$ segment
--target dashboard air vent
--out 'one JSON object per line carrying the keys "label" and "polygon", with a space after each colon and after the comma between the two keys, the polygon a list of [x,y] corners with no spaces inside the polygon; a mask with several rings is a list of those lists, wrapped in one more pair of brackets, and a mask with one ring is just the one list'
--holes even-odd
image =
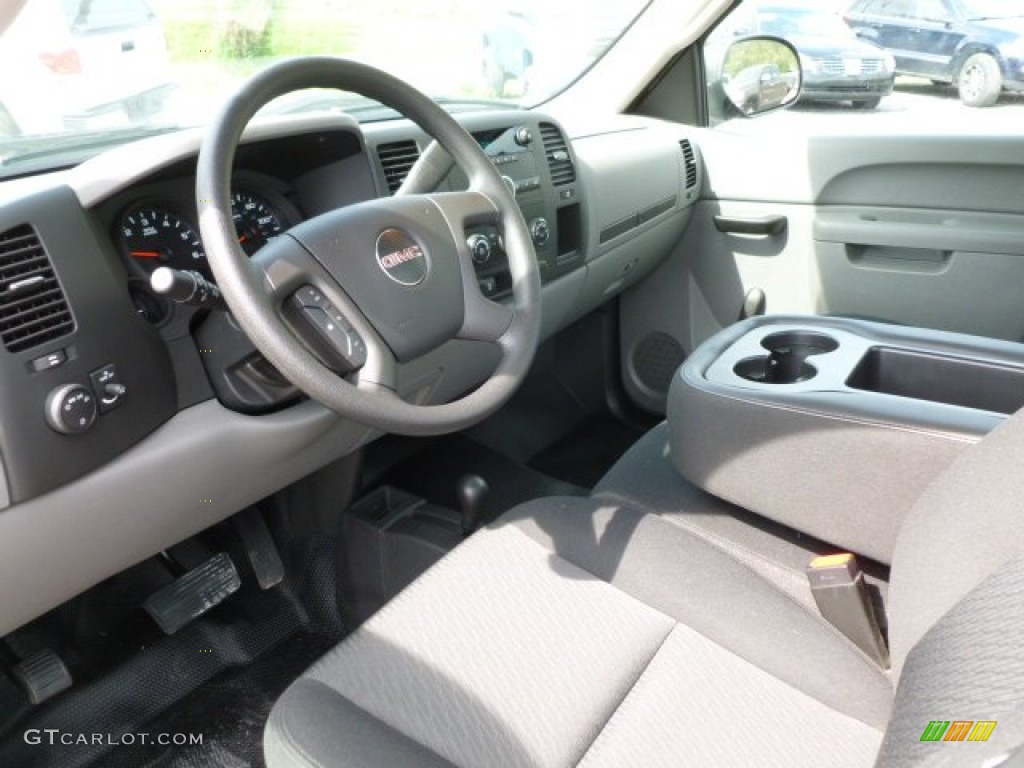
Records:
{"label": "dashboard air vent", "polygon": [[545,153],[554,185],[560,186],[576,181],[576,175],[564,136],[556,125],[549,123],[540,123],[540,131]]}
{"label": "dashboard air vent", "polygon": [[65,296],[54,271],[49,257],[33,228],[26,224],[0,233],[0,339],[7,350],[13,353],[27,350],[70,333],[74,327],[74,322]]}
{"label": "dashboard air vent", "polygon": [[686,177],[686,189],[691,189],[696,186],[698,178],[698,170],[694,152],[691,143],[688,139],[682,139],[679,143],[681,148],[684,160]]}
{"label": "dashboard air vent", "polygon": [[389,192],[393,194],[397,191],[420,156],[420,151],[415,141],[409,140],[378,145],[377,151],[384,172]]}

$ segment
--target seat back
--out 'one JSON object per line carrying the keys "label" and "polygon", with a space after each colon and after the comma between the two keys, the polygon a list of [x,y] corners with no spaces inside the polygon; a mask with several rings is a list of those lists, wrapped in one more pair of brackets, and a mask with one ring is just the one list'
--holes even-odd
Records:
{"label": "seat back", "polygon": [[889,600],[890,641],[894,671],[898,672],[911,649],[940,618],[988,577],[1024,553],[1024,409],[1015,414],[976,445],[963,452],[925,492],[908,515],[900,531],[893,554]]}
{"label": "seat back", "polygon": [[894,674],[899,677],[896,698],[878,764],[886,766],[917,765],[934,751],[934,744],[920,741],[930,721],[997,721],[1024,705],[1024,471],[1024,410],[965,452],[931,485],[908,516],[900,532],[893,558],[889,608],[890,641]]}

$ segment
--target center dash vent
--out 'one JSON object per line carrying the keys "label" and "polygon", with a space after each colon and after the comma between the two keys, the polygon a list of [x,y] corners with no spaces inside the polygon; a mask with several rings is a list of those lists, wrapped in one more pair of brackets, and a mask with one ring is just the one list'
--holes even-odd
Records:
{"label": "center dash vent", "polygon": [[686,179],[686,189],[689,190],[696,186],[698,178],[698,170],[694,152],[691,143],[688,139],[682,139],[679,143],[683,156],[684,160]]}
{"label": "center dash vent", "polygon": [[549,123],[540,123],[540,131],[545,153],[554,186],[560,186],[574,182],[577,178],[564,136],[556,125]]}
{"label": "center dash vent", "polygon": [[8,351],[14,353],[29,349],[66,335],[74,329],[74,323],[67,300],[54,271],[50,259],[34,229],[26,224],[0,233],[0,340]]}
{"label": "center dash vent", "polygon": [[384,172],[389,193],[393,194],[397,191],[420,156],[420,151],[415,141],[409,140],[378,145],[377,154]]}

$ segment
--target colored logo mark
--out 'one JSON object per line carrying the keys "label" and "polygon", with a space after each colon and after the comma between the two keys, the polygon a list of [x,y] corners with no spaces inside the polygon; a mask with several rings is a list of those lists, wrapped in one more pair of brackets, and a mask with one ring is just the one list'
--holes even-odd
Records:
{"label": "colored logo mark", "polygon": [[962,742],[966,741],[981,742],[988,741],[997,724],[997,721],[930,721],[919,741],[926,742]]}

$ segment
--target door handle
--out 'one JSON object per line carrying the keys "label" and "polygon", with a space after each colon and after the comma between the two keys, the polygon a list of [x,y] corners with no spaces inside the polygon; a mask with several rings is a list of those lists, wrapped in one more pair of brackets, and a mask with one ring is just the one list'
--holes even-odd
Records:
{"label": "door handle", "polygon": [[715,216],[714,221],[716,229],[721,232],[731,234],[759,235],[766,236],[777,236],[782,234],[787,230],[788,220],[786,216],[780,215],[770,215],[759,217],[741,217]]}

